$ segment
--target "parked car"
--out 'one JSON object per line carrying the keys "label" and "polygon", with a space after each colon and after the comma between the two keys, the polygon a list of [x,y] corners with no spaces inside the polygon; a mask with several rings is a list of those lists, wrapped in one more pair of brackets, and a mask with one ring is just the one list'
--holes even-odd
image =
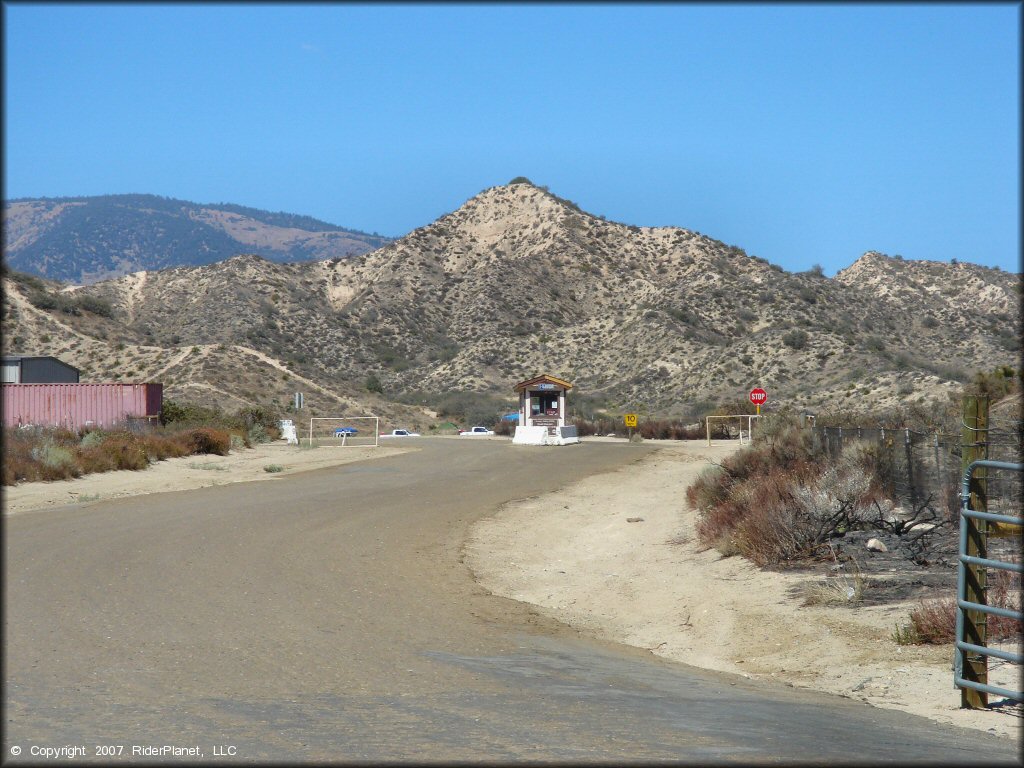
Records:
{"label": "parked car", "polygon": [[347,435],[351,436],[358,433],[357,429],[353,427],[341,427],[335,429],[334,434],[335,437],[341,437]]}
{"label": "parked car", "polygon": [[388,433],[381,433],[379,437],[417,437],[422,436],[418,433],[412,432],[406,429],[395,429]]}
{"label": "parked car", "polygon": [[468,430],[459,430],[459,436],[491,436],[495,435],[495,432],[483,426],[475,426]]}

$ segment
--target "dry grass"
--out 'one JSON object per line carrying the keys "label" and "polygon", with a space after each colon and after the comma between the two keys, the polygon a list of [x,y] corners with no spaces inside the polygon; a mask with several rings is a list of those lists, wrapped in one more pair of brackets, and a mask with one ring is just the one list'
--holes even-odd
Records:
{"label": "dry grass", "polygon": [[[821,582],[804,586],[803,605],[832,605],[856,603],[862,601],[867,584],[857,561],[852,559],[854,571],[852,575],[837,570],[836,575]],[[833,548],[828,546],[837,569],[841,567],[838,556]]]}

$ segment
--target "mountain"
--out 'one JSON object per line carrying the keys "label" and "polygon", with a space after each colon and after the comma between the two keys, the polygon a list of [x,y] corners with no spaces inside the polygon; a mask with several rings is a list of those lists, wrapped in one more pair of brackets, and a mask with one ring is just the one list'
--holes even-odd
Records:
{"label": "mountain", "polygon": [[275,261],[301,261],[361,255],[390,241],[386,238],[336,226],[305,216],[268,212],[231,204],[200,204],[151,195],[111,195],[92,197],[15,200],[4,203],[4,260],[10,269],[75,283],[91,283],[139,271],[210,264],[241,253],[257,253]]}
{"label": "mountain", "polygon": [[[164,381],[170,397],[231,404],[287,400],[298,385],[338,398],[322,407],[376,410],[405,403],[415,428],[452,398],[512,401],[511,385],[540,372],[575,382],[577,404],[668,415],[700,414],[719,402],[742,399],[755,384],[769,391],[769,407],[856,409],[941,402],[975,371],[1020,364],[1021,276],[970,264],[904,260],[869,251],[832,279],[812,271],[795,274],[695,231],[672,227],[640,227],[606,221],[526,181],[487,189],[450,214],[360,257],[281,265],[255,255],[243,255],[205,266],[146,271],[83,287],[29,286],[22,275],[5,280],[4,351],[56,355],[83,369],[83,381],[114,378]],[[72,313],[44,297],[62,296]]]}

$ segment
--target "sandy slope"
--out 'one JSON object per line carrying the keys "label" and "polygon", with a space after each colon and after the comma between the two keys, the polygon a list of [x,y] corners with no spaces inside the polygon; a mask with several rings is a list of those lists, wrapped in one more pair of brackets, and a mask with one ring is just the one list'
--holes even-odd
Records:
{"label": "sandy slope", "polygon": [[[696,514],[686,506],[685,489],[705,466],[735,450],[735,442],[715,441],[709,449],[703,442],[671,443],[641,463],[608,475],[591,477],[560,492],[511,504],[476,525],[466,546],[466,561],[484,586],[495,593],[539,606],[552,616],[605,638],[644,648],[665,657],[701,667],[817,689],[928,717],[934,720],[1019,737],[1024,710],[1014,705],[986,711],[960,710],[960,693],[952,684],[952,646],[898,646],[889,638],[896,623],[905,623],[913,602],[873,606],[802,606],[800,584],[820,576],[762,571],[739,557],[726,558],[698,546],[694,530]],[[990,659],[990,683],[1020,691],[1019,668]]]}

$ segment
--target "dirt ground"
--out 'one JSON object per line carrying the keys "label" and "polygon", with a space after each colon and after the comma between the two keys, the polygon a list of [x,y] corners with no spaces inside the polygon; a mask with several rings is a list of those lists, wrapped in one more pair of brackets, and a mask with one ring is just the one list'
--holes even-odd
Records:
{"label": "dirt ground", "polygon": [[[710,448],[700,441],[673,443],[625,471],[590,478],[548,496],[514,502],[476,525],[466,546],[467,560],[482,585],[495,593],[537,605],[557,619],[605,638],[652,650],[655,654],[696,666],[828,692],[962,726],[1020,738],[1024,708],[993,696],[986,711],[960,710],[960,691],[953,686],[953,646],[899,646],[890,638],[897,624],[903,625],[920,598],[946,596],[955,585],[955,571],[946,564],[923,569],[893,556],[875,555],[852,542],[846,545],[861,565],[867,584],[861,604],[803,606],[804,584],[824,583],[827,565],[798,572],[766,572],[737,556],[725,558],[698,545],[695,532],[696,513],[685,504],[685,489],[711,461],[719,461],[737,447],[734,441],[713,441]],[[990,658],[990,684],[1020,691],[1019,668]],[[854,584],[841,570],[830,581]]]}
{"label": "dirt ground", "polygon": [[[854,553],[868,579],[862,604],[803,606],[803,586],[824,581],[827,566],[799,572],[764,572],[738,557],[725,558],[696,544],[695,513],[686,506],[685,489],[701,470],[737,448],[733,441],[664,442],[662,450],[620,472],[594,476],[553,493],[508,504],[473,527],[465,547],[466,562],[484,587],[496,594],[533,604],[555,619],[605,639],[629,644],[690,665],[834,693],[956,725],[1019,738],[1024,715],[1022,707],[1005,701],[983,712],[959,709],[960,693],[952,684],[952,646],[898,646],[890,637],[896,625],[906,623],[909,611],[937,585],[956,583],[945,566],[918,571],[892,557],[874,556],[865,550]],[[362,448],[301,449],[275,442],[228,455],[165,460],[142,472],[121,471],[56,482],[4,487],[4,515],[30,513],[68,504],[258,480],[414,450],[413,444]],[[1003,688],[1020,689],[1019,669],[992,658],[989,681]],[[832,581],[850,580],[841,570],[833,573]],[[280,465],[282,472],[266,473],[268,465]]]}

